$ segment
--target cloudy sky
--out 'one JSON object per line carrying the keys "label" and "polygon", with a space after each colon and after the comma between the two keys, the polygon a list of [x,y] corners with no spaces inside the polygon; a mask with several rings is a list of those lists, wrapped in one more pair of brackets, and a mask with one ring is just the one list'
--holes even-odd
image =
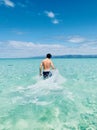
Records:
{"label": "cloudy sky", "polygon": [[47,53],[52,53],[52,55],[56,55],[77,54],[97,54],[97,0],[0,0],[0,58],[7,57],[23,57],[42,56],[46,54]]}

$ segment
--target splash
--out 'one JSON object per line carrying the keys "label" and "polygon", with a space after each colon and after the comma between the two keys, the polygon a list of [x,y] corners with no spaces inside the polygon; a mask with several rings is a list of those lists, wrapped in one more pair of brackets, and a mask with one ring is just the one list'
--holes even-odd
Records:
{"label": "splash", "polygon": [[20,87],[16,88],[15,93],[17,90],[17,94],[18,93],[23,96],[20,98],[21,97],[17,97],[16,99],[16,96],[13,102],[20,100],[21,100],[22,97],[24,98],[23,104],[24,103],[34,103],[38,105],[46,105],[52,103],[53,99],[52,101],[52,97],[54,97],[57,92],[58,95],[58,93],[63,91],[64,88],[63,85],[66,81],[66,79],[61,76],[58,70],[54,70],[56,71],[52,71],[53,76],[45,80],[44,81],[42,77],[38,77],[37,75],[36,80],[37,82],[34,84],[30,86],[24,87]]}
{"label": "splash", "polygon": [[[60,109],[58,107],[57,101],[59,100],[60,102],[60,98],[62,98],[64,86],[63,85],[66,81],[60,74],[58,70],[54,70],[56,71],[52,71],[53,76],[45,80],[44,80],[40,77],[33,77],[36,79],[36,83],[26,87],[22,86],[8,88],[7,90],[2,92],[1,105],[0,109],[5,115],[1,113],[0,114],[4,118],[1,121],[0,127],[3,129],[11,129],[18,130],[24,128],[22,129],[40,129],[42,130],[46,128],[46,130],[48,129],[52,129],[52,123],[55,123],[55,121],[52,122],[50,126],[47,122],[56,119],[57,122],[59,122],[58,119],[57,119],[60,113]],[[33,125],[29,124],[32,122],[33,119]],[[40,126],[38,127],[37,128],[37,123]],[[44,125],[43,125],[45,122],[45,128]],[[6,107],[7,104],[7,109]],[[26,116],[26,121],[25,119]],[[4,103],[5,101],[5,105]],[[6,125],[7,123],[7,127]],[[21,126],[22,128],[20,128]]]}
{"label": "splash", "polygon": [[[52,71],[53,76],[45,80],[41,79],[43,78],[38,76],[36,77],[34,77],[34,81],[36,78],[36,83],[29,86],[19,86],[7,88],[6,90],[4,89],[1,95],[0,102],[1,100],[1,105],[0,110],[1,108],[1,113],[0,115],[2,115],[2,111],[3,109],[5,114],[7,112],[15,106],[32,103],[35,104],[44,106],[42,105],[48,105],[54,102],[56,94],[57,96],[59,92],[60,93],[63,93],[64,86],[63,85],[66,81],[66,79],[61,76],[58,70],[53,70],[55,71]],[[6,107],[7,104],[7,109]]]}

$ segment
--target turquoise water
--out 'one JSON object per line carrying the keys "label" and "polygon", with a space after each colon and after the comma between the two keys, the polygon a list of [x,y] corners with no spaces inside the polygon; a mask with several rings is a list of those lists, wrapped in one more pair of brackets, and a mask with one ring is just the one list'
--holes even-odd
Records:
{"label": "turquoise water", "polygon": [[3,59],[0,60],[0,130],[97,130],[97,59],[90,59],[52,59],[56,67],[56,71],[52,71],[53,75],[50,79],[44,80],[38,76],[39,71],[39,67],[41,59]]}

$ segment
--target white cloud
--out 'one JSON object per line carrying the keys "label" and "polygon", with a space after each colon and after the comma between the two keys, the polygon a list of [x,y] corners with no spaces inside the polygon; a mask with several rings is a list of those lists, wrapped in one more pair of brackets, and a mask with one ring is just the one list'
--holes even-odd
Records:
{"label": "white cloud", "polygon": [[52,53],[52,55],[60,55],[65,54],[65,47],[63,45],[57,44],[50,44],[52,45],[46,44],[39,44],[38,42],[38,44],[31,42],[14,41],[6,41],[8,42],[4,42],[0,43],[0,57],[26,57],[41,56],[46,55],[46,53]]}
{"label": "white cloud", "polygon": [[32,42],[28,42],[18,41],[8,41],[8,43],[11,47],[19,49],[23,49],[25,47],[26,48],[27,46],[31,46],[29,47],[33,46],[33,43]]}
{"label": "white cloud", "polygon": [[45,13],[51,20],[52,18],[52,23],[55,24],[59,24],[59,20],[55,18],[57,17],[56,16],[54,12],[50,11],[45,11]]}
{"label": "white cloud", "polygon": [[64,46],[66,45],[58,44],[42,44],[38,43],[38,44],[31,42],[15,41],[7,41],[5,42],[0,42],[0,57],[6,57],[4,58],[11,57],[27,57],[40,56],[44,56],[48,53],[51,53],[53,55],[59,55],[74,54],[97,54],[97,42],[95,42],[95,47],[94,44],[92,46],[92,42],[91,44],[86,42],[87,43],[81,44],[79,45],[81,46],[76,47]]}
{"label": "white cloud", "polygon": [[58,49],[62,47],[63,47],[63,45],[57,44],[50,44],[52,45],[47,44],[43,44],[37,43],[37,44],[32,42],[28,42],[18,41],[8,41],[8,45],[14,48],[21,49],[27,49],[31,50],[36,49],[40,49],[40,50],[44,48],[44,50],[47,49],[58,48]]}
{"label": "white cloud", "polygon": [[10,0],[2,0],[2,3],[3,1],[5,5],[10,7],[14,7],[16,5]]}
{"label": "white cloud", "polygon": [[59,24],[59,20],[55,19],[51,22],[54,24]]}
{"label": "white cloud", "polygon": [[45,11],[45,13],[48,17],[53,18],[55,17],[55,15],[52,11],[48,12],[50,11]]}
{"label": "white cloud", "polygon": [[69,37],[67,41],[70,42],[74,43],[78,43],[85,42],[86,39],[82,37],[78,36],[71,36],[73,37]]}

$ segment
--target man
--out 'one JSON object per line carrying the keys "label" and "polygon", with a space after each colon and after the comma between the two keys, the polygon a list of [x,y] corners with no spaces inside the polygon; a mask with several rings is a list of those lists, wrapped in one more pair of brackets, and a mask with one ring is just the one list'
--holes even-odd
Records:
{"label": "man", "polygon": [[[52,76],[52,73],[50,72],[50,68],[55,69],[55,68],[52,61],[51,60],[52,55],[49,53],[45,56],[47,57],[41,62],[40,67],[40,76],[42,76],[42,74],[43,74],[43,78],[45,79]],[[42,69],[43,71],[43,73],[42,73]]]}

